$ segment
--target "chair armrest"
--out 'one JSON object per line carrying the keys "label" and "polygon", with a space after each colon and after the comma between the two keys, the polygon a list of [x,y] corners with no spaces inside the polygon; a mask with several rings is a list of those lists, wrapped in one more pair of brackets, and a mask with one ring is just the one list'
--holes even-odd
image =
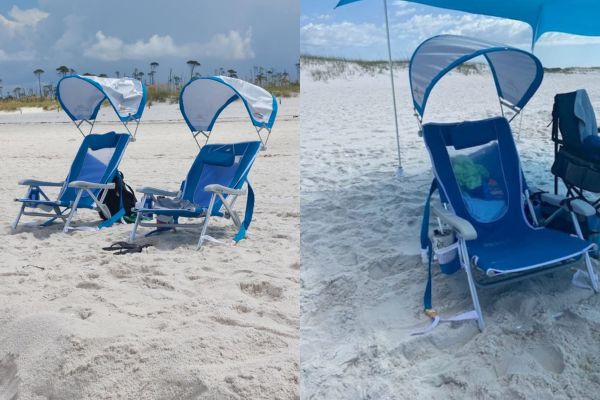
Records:
{"label": "chair armrest", "polygon": [[69,189],[70,188],[83,189],[112,189],[116,188],[114,183],[102,184],[90,182],[82,181],[73,181],[68,184]]}
{"label": "chair armrest", "polygon": [[473,240],[477,238],[477,233],[471,223],[464,219],[455,215],[448,211],[438,206],[434,205],[433,204],[432,209],[435,215],[441,219],[441,221],[450,226],[465,240]]}
{"label": "chair armrest", "polygon": [[246,193],[246,189],[233,189],[222,185],[216,184],[210,184],[206,186],[205,186],[204,190],[208,192],[211,192],[232,195],[242,195]]}
{"label": "chair armrest", "polygon": [[18,185],[33,186],[48,186],[61,187],[64,185],[64,181],[58,182],[53,182],[43,181],[32,179],[26,179],[19,181]]}
{"label": "chair armrest", "polygon": [[169,191],[155,188],[151,187],[142,187],[137,189],[137,192],[149,195],[157,195],[170,197],[174,197],[178,195],[178,192]]}
{"label": "chair armrest", "polygon": [[572,211],[579,215],[588,217],[594,215],[596,212],[595,208],[591,205],[583,200],[579,199],[570,199],[566,197],[561,195],[557,195],[549,193],[545,193],[541,195],[542,201],[546,203],[557,207],[561,207],[568,211]]}

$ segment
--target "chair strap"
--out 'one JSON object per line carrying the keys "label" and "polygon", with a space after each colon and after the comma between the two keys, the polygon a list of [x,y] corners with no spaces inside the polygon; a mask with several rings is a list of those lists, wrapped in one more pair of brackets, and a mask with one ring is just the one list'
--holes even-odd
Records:
{"label": "chair strap", "polygon": [[243,239],[244,239],[246,232],[249,227],[252,220],[255,198],[254,191],[249,181],[247,181],[248,188],[248,192],[245,212],[244,219],[240,227],[238,232],[233,239],[236,243]]}
{"label": "chair strap", "polygon": [[119,211],[112,216],[108,219],[102,222],[98,225],[98,229],[106,228],[111,226],[125,216],[125,211],[123,201],[123,190],[124,182],[122,178],[121,173],[117,170],[115,177],[117,182],[119,193],[119,203],[120,201],[119,207],[120,207]]}
{"label": "chair strap", "polygon": [[430,204],[432,196],[438,188],[436,179],[433,178],[424,208],[421,230],[421,248],[423,253],[427,251],[428,267],[428,277],[423,300],[425,313],[432,309],[432,275],[431,271],[433,254],[432,245],[428,232],[429,232],[430,210]]}

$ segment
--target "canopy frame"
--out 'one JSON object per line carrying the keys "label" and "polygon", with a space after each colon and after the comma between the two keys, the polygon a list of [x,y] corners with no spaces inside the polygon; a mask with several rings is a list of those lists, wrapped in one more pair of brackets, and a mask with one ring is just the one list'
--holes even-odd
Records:
{"label": "canopy frame", "polygon": [[[262,127],[258,127],[254,126],[258,136],[262,144],[262,149],[266,149],[266,146],[270,136],[272,128]],[[201,135],[205,137],[204,145],[208,144],[209,139],[212,131],[206,131],[202,130],[194,131],[192,129],[192,134],[195,141],[199,149],[203,147],[198,140],[198,136]],[[261,130],[266,130],[267,132],[266,138],[263,139],[263,135],[261,135]]]}
{"label": "canopy frame", "polygon": [[[245,84],[250,85],[263,91],[265,95],[270,95],[272,99],[270,115],[267,122],[258,121],[253,115],[252,110],[245,96],[235,87],[223,79],[235,79],[219,76],[210,76],[191,79],[182,89],[179,97],[180,109],[186,123],[191,131],[198,148],[203,148],[197,137],[201,135],[205,137],[204,145],[208,144],[212,131],[217,120],[224,109],[237,100],[241,100],[257,133],[257,135],[262,145],[262,149],[265,150],[278,110],[276,98],[265,90],[259,87],[238,79]],[[194,124],[189,118],[185,110],[184,98],[184,94],[188,87],[198,81],[209,80],[223,85],[229,88],[233,93],[216,111],[215,109],[210,124],[204,129],[196,129]],[[264,129],[268,132],[265,138],[261,133]]]}
{"label": "canopy frame", "polygon": [[[136,114],[129,113],[125,118],[121,116],[116,107],[100,85],[96,82],[84,76],[76,75],[68,75],[62,78],[61,78],[57,85],[57,98],[61,106],[65,112],[70,118],[83,137],[93,133],[98,111],[104,101],[108,100],[119,120],[133,140],[134,142],[141,119],[141,115],[146,103],[146,86],[140,81],[142,89],[142,97]],[[70,111],[61,98],[60,93],[60,85],[63,80],[74,78],[81,79],[96,88],[104,96],[99,102],[96,109],[92,115],[94,118],[76,118]],[[89,131],[86,133],[82,128],[83,123],[87,123],[90,127]],[[132,121],[135,125],[133,132],[129,125]]]}
{"label": "canopy frame", "polygon": [[[419,126],[419,135],[422,136],[422,128],[426,105],[430,94],[433,89],[437,84],[445,75],[459,66],[477,57],[482,56],[486,59],[491,71],[494,80],[500,108],[503,117],[506,117],[506,112],[511,111],[515,113],[508,118],[509,123],[522,113],[523,109],[540,86],[543,78],[543,68],[541,63],[537,57],[531,53],[520,49],[501,44],[493,43],[458,35],[438,35],[427,39],[418,46],[411,58],[409,65],[409,81],[413,103],[413,110]],[[482,45],[490,45],[475,51],[468,52],[441,68],[425,87],[425,90],[420,105],[415,97],[415,92],[413,86],[412,72],[415,58],[424,47],[433,40],[439,40],[445,38],[452,39],[452,38],[473,40]],[[531,81],[519,100],[520,106],[513,104],[503,97],[500,82],[492,60],[488,56],[489,53],[506,52],[524,54],[530,57],[536,66],[536,75]]]}

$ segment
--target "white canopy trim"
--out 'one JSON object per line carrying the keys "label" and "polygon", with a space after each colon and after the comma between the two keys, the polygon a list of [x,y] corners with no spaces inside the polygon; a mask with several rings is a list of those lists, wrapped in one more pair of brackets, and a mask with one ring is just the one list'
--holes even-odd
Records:
{"label": "white canopy trim", "polygon": [[63,78],[59,81],[57,88],[57,97],[62,107],[73,121],[94,121],[101,105],[104,100],[108,99],[119,119],[125,123],[132,120],[140,120],[146,101],[146,89],[141,81],[130,78],[105,78],[94,76],[71,75]]}
{"label": "white canopy trim", "polygon": [[275,121],[277,110],[276,98],[264,89],[243,80],[222,76],[212,76],[191,80],[182,90],[180,96],[180,109],[185,120],[192,132],[211,132],[217,119],[222,111],[230,104],[240,98],[243,102],[253,125],[259,129],[265,128],[270,131]]}
{"label": "white canopy trim", "polygon": [[439,35],[426,40],[416,49],[411,59],[409,69],[409,77],[414,106],[419,116],[423,115],[430,92],[439,80],[452,69],[478,56],[484,56],[489,64],[495,83],[498,96],[505,103],[518,110],[524,107],[540,86],[543,76],[543,69],[540,61],[531,53],[504,45],[467,37],[454,35]]}

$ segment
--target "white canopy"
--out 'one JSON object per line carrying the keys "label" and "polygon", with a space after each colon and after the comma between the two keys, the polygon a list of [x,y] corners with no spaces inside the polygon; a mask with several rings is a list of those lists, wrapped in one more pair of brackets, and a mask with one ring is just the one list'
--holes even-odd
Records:
{"label": "white canopy", "polygon": [[105,78],[94,76],[69,75],[59,81],[57,88],[57,97],[62,107],[73,121],[94,121],[102,103],[107,98],[122,122],[140,119],[146,102],[146,90],[141,81],[130,78]]}
{"label": "white canopy", "polygon": [[270,131],[275,121],[277,110],[276,98],[264,89],[243,80],[222,76],[214,76],[194,79],[183,88],[180,95],[180,108],[185,120],[192,132],[211,132],[215,122],[222,111],[230,104],[239,99],[243,101],[253,125],[259,128],[265,128]]}
{"label": "white canopy", "polygon": [[448,72],[458,66],[478,56],[484,56],[490,66],[496,86],[498,96],[510,105],[518,109],[522,109],[534,94],[542,82],[543,70],[541,63],[533,54],[522,50],[504,45],[467,37],[454,35],[439,35],[426,40],[416,49],[411,59],[409,70],[409,76],[414,106],[419,115],[423,115],[429,94],[438,81]]}

